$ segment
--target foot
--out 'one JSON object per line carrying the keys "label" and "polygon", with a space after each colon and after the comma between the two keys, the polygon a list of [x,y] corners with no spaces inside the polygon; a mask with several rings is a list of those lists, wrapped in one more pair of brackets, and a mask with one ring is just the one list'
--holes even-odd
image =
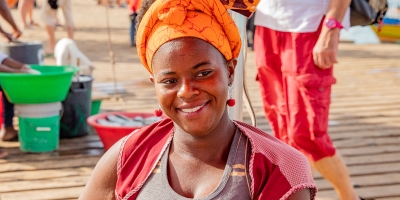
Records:
{"label": "foot", "polygon": [[39,27],[39,24],[35,23],[37,22],[31,21],[30,24],[32,26]]}
{"label": "foot", "polygon": [[1,149],[0,150],[0,159],[2,159],[8,156],[8,152],[6,152]]}
{"label": "foot", "polygon": [[18,131],[15,130],[13,126],[5,126],[2,131],[4,131],[3,135],[1,139],[3,140],[1,141],[17,141],[18,139]]}
{"label": "foot", "polygon": [[55,56],[54,55],[54,49],[47,48],[46,50],[45,48],[45,57],[47,58]]}
{"label": "foot", "polygon": [[26,24],[28,25],[23,25],[23,29],[25,30],[30,29],[34,29],[35,27],[35,26],[31,24]]}

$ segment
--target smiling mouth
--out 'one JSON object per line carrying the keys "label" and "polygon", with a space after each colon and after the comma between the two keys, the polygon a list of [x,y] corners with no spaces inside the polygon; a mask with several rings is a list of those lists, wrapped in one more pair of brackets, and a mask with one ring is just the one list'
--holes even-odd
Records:
{"label": "smiling mouth", "polygon": [[204,104],[193,108],[187,109],[181,109],[182,112],[187,113],[191,113],[195,112],[199,110],[205,105],[207,104]]}

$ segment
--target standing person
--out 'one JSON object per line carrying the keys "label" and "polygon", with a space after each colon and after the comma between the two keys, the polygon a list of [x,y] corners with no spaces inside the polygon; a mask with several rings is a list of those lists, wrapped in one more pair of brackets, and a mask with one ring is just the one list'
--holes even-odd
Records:
{"label": "standing person", "polygon": [[58,8],[61,8],[65,21],[65,28],[67,32],[68,38],[73,39],[74,29],[74,25],[72,15],[71,0],[48,0],[42,5],[41,14],[41,18],[45,24],[47,33],[49,37],[49,43],[46,49],[45,50],[46,56],[52,56],[54,53],[54,49],[56,44],[55,33],[55,26],[56,28],[58,22],[57,19],[57,12]]}
{"label": "standing person", "polygon": [[[33,27],[33,26],[37,26],[38,24],[34,22],[32,14],[33,12],[34,4],[34,0],[19,0],[18,5],[18,10],[20,14],[22,20],[23,28],[25,29],[29,29]],[[29,22],[28,20],[29,18]]]}
{"label": "standing person", "polygon": [[330,102],[331,87],[336,81],[333,75],[333,64],[337,62],[337,55],[340,29],[349,24],[348,11],[350,0],[262,0],[257,8],[255,19],[256,28],[254,48],[258,72],[257,77],[260,87],[264,110],[276,137],[299,150],[308,158],[313,167],[319,171],[333,186],[341,200],[355,200],[359,198],[351,184],[347,168],[340,155],[334,147],[327,132],[328,126],[328,114]]}
{"label": "standing person", "polygon": [[130,28],[130,42],[131,46],[136,46],[135,43],[136,27],[136,20],[137,12],[139,9],[141,5],[142,0],[128,0],[129,12],[130,19],[131,23]]}
{"label": "standing person", "polygon": [[[1,140],[4,141],[18,141],[18,133],[14,128],[13,124],[14,110],[14,104],[10,103],[6,97],[4,92],[0,86],[0,91],[2,91],[2,94],[0,98],[2,98],[3,108],[3,117],[4,121],[2,125],[1,126]],[[0,72],[17,73],[29,73],[30,69],[30,67],[11,58],[10,58],[6,55],[0,52]],[[0,148],[0,159],[5,157],[9,154],[8,153],[1,150]]]}
{"label": "standing person", "polygon": [[[4,93],[2,93],[3,103],[3,111],[4,124],[1,128],[2,136],[1,140],[6,141],[13,141],[17,139],[18,132],[14,128],[12,120],[14,116],[14,105],[9,102]],[[19,38],[22,33],[17,26],[14,21],[10,12],[8,5],[5,0],[0,0],[0,15],[6,20],[8,24],[10,24],[13,30],[12,33],[6,33],[0,26],[0,34],[4,37],[10,42],[14,41],[15,38]],[[27,66],[8,57],[7,55],[0,53],[0,71],[7,72],[25,72],[27,67]],[[7,153],[1,152],[0,157],[4,157]]]}
{"label": "standing person", "polygon": [[316,190],[307,160],[301,153],[259,129],[245,123],[231,120],[228,115],[227,106],[234,106],[234,100],[228,98],[229,88],[233,86],[234,72],[241,45],[240,35],[237,27],[221,1],[206,0],[144,0],[138,16],[138,31],[136,44],[141,62],[150,73],[150,79],[154,84],[160,108],[156,111],[157,115],[164,113],[168,118],[139,130],[122,139],[106,152],[96,166],[80,198],[85,200],[96,199],[174,199],[179,200],[188,199],[234,199],[305,200],[314,199]]}
{"label": "standing person", "polygon": [[[1,140],[4,141],[18,141],[18,131],[15,130],[13,125],[14,109],[14,104],[10,103],[6,97],[4,92],[2,92],[3,111],[3,117],[4,121],[2,125],[1,136],[2,134]],[[0,72],[17,73],[29,73],[31,68],[27,65],[25,64],[15,60],[0,52]],[[1,88],[0,86],[0,90],[2,90]]]}

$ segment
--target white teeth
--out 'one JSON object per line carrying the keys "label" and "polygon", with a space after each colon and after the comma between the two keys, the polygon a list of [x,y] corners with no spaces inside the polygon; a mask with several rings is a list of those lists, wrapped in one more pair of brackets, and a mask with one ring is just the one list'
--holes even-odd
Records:
{"label": "white teeth", "polygon": [[186,109],[181,109],[183,112],[188,113],[196,112],[197,111],[205,105],[200,105],[202,106],[198,106],[194,108]]}

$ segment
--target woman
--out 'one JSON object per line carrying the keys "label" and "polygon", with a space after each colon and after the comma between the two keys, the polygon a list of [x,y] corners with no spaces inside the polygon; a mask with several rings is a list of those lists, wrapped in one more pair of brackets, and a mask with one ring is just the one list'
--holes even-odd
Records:
{"label": "woman", "polygon": [[228,98],[229,87],[233,81],[235,67],[241,44],[238,30],[223,4],[212,0],[158,0],[153,3],[145,0],[138,16],[139,23],[136,44],[142,63],[151,74],[150,79],[154,84],[161,111],[169,118],[138,130],[121,140],[105,153],[96,166],[82,194],[79,199],[273,199],[314,199],[316,191],[311,174],[309,164],[302,154],[260,130],[244,123],[230,120],[227,111],[227,104],[232,106],[235,102]]}
{"label": "woman", "polygon": [[[3,111],[4,124],[2,124],[1,137],[0,135],[2,141],[14,141],[18,139],[18,132],[14,129],[12,120],[14,116],[14,105],[8,101],[4,93],[4,91],[0,97],[3,98],[2,104],[4,112]],[[6,22],[12,27],[13,31],[11,34],[3,30],[0,25],[0,34],[8,40],[9,43],[20,37],[22,33],[17,27],[7,4],[5,0],[0,0],[0,13]],[[19,73],[29,73],[31,69],[29,66],[19,62],[15,60],[0,52],[0,72]],[[0,150],[0,159],[5,157],[9,154],[1,149]],[[0,91],[2,90],[0,86]],[[13,2],[7,1],[11,3]]]}

